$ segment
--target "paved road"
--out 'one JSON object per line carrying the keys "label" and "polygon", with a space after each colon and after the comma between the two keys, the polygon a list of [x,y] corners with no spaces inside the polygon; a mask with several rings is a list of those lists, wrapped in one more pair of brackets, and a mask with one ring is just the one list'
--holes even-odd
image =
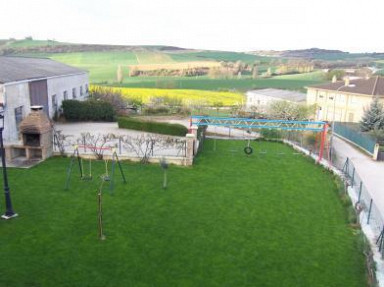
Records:
{"label": "paved road", "polygon": [[356,148],[342,139],[335,137],[334,140],[334,146],[336,150],[337,156],[342,157],[344,161],[348,157],[353,163],[355,167],[355,170],[367,188],[373,200],[382,213],[384,215],[384,162],[373,161],[371,157],[360,151]]}

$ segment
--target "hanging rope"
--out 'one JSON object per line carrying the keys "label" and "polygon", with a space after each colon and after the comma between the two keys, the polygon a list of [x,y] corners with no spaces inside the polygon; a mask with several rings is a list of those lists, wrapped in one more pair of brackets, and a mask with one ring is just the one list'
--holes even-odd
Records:
{"label": "hanging rope", "polygon": [[[92,161],[90,157],[89,160],[89,171],[88,175],[86,175],[84,174],[81,179],[87,181],[93,180],[92,179]],[[81,166],[81,170],[85,171],[84,170],[83,159],[81,158],[80,162]]]}

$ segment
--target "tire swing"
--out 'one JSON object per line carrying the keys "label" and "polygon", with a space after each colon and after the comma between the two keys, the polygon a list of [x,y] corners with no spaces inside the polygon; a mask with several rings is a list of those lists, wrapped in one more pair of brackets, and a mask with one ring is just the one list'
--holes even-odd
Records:
{"label": "tire swing", "polygon": [[248,146],[244,148],[244,150],[245,154],[249,155],[253,153],[253,151],[252,147]]}
{"label": "tire swing", "polygon": [[[251,146],[250,145],[250,137],[249,137],[247,142],[247,146],[244,149],[244,153],[247,155],[251,155],[253,152],[253,150]],[[246,132],[249,134],[252,132],[249,130]]]}

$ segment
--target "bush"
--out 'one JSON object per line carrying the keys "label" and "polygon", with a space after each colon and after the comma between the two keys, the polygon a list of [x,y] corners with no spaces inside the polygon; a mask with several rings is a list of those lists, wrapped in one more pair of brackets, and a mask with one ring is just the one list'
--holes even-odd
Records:
{"label": "bush", "polygon": [[65,100],[62,104],[64,117],[70,121],[115,121],[116,117],[113,107],[110,103],[102,101],[89,100],[85,101],[69,100]]}
{"label": "bush", "polygon": [[270,129],[262,129],[260,132],[261,136],[265,139],[271,140],[272,139],[277,140],[275,139],[280,139],[282,138],[282,134],[281,131],[273,129],[269,130]]}
{"label": "bush", "polygon": [[168,114],[170,113],[170,109],[167,107],[163,106],[159,106],[157,107],[149,107],[145,108],[145,114],[151,115],[156,114]]}
{"label": "bush", "polygon": [[141,120],[125,117],[118,117],[118,124],[119,128],[131,129],[161,134],[179,136],[184,136],[188,133],[188,129],[184,126],[179,124],[175,124],[155,122],[147,121],[139,121]]}

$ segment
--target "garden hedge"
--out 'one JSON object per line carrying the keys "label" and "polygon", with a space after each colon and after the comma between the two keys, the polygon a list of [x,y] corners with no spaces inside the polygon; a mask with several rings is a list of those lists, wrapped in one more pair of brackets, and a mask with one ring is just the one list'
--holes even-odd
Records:
{"label": "garden hedge", "polygon": [[89,100],[85,101],[69,100],[65,100],[62,104],[64,117],[70,121],[116,121],[116,115],[112,105],[110,103],[103,101]]}
{"label": "garden hedge", "polygon": [[159,122],[143,121],[137,119],[126,117],[118,117],[118,124],[119,128],[131,129],[161,134],[179,136],[184,136],[188,133],[188,129],[185,126],[178,124],[163,123]]}

